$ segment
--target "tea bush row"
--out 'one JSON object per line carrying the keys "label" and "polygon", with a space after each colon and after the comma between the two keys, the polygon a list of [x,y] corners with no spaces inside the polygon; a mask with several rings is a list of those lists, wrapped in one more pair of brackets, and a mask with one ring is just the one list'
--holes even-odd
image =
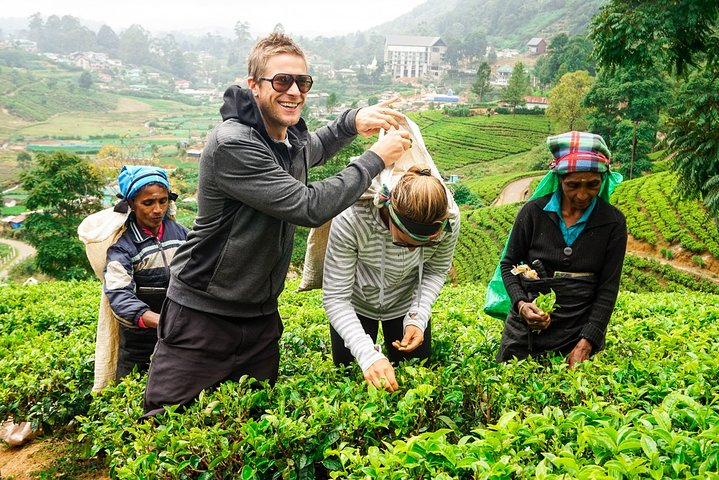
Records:
{"label": "tea bush row", "polygon": [[79,419],[82,440],[91,443],[91,452],[107,451],[116,478],[387,478],[398,479],[465,478],[711,478],[719,465],[719,384],[715,374],[719,365],[714,353],[719,344],[719,297],[700,294],[622,294],[609,331],[607,349],[581,368],[569,371],[561,357],[497,364],[493,363],[502,323],[479,314],[482,292],[473,286],[446,288],[436,306],[433,324],[435,354],[431,365],[405,364],[397,369],[401,390],[392,394],[366,387],[357,368],[339,372],[332,364],[327,343],[327,326],[318,295],[285,294],[283,312],[286,326],[280,379],[274,388],[251,390],[245,381],[227,384],[202,396],[184,412],[173,410],[151,422],[139,423],[143,379],[135,377],[102,394],[92,405],[89,414]]}

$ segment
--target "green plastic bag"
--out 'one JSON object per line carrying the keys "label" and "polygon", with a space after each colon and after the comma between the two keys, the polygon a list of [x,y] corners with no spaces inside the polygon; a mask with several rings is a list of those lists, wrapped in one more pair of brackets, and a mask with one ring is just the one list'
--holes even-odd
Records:
{"label": "green plastic bag", "polygon": [[[487,287],[485,299],[485,304],[483,308],[484,313],[500,320],[505,320],[511,308],[511,300],[504,285],[501,272],[501,261],[505,255],[509,238],[511,234],[511,229],[510,229],[501,255],[492,277]],[[554,192],[558,189],[560,185],[558,176],[553,171],[549,171],[542,179],[533,194],[531,195],[530,200],[541,197]],[[603,179],[599,194],[601,198],[609,203],[610,197],[617,185],[621,183],[623,179],[622,175],[617,172],[610,171]]]}

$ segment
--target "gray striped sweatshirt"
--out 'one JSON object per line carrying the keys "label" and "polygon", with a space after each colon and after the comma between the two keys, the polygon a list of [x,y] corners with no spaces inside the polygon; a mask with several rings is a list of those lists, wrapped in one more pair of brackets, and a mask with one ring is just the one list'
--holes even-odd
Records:
{"label": "gray striped sweatshirt", "polygon": [[450,218],[449,228],[440,235],[440,244],[434,247],[417,248],[413,251],[392,244],[392,236],[380,217],[379,210],[370,200],[360,200],[333,219],[325,258],[323,278],[323,304],[331,324],[343,339],[363,371],[385,356],[375,350],[372,340],[363,330],[357,314],[382,321],[404,316],[404,327],[412,325],[424,330],[428,324],[432,305],[439,294],[449,270],[459,233],[459,217]]}

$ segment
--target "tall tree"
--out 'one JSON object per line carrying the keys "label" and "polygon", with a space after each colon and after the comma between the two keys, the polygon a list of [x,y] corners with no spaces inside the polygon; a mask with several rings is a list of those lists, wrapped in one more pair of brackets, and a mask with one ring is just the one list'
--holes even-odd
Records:
{"label": "tall tree", "polygon": [[101,197],[102,180],[89,162],[78,156],[57,151],[52,154],[37,154],[35,167],[21,174],[22,188],[28,192],[26,204],[29,209],[42,209],[44,212],[30,214],[25,225],[27,240],[37,248],[36,262],[41,271],[60,279],[84,278],[90,276],[91,270],[86,257],[83,244],[77,239],[76,229],[83,217],[99,209],[99,201]]}
{"label": "tall tree", "polygon": [[528,74],[522,62],[517,62],[514,67],[507,86],[501,93],[501,100],[510,104],[514,109],[518,106],[526,104],[524,97],[529,93],[530,81]]}
{"label": "tall tree", "polygon": [[479,98],[479,101],[482,102],[487,94],[491,92],[492,87],[490,83],[491,75],[491,68],[486,61],[481,63],[478,68],[475,82],[472,85],[472,92],[476,94]]}
{"label": "tall tree", "polygon": [[32,165],[33,159],[29,152],[23,150],[17,154],[16,160],[19,167],[22,171],[27,170]]}
{"label": "tall tree", "polygon": [[111,53],[115,53],[119,46],[120,40],[119,38],[112,28],[107,25],[102,25],[97,34],[97,42],[98,46],[102,48],[106,52]]}
{"label": "tall tree", "polygon": [[667,105],[671,91],[670,86],[663,74],[656,70],[642,69],[631,66],[610,70],[606,69],[600,70],[596,80],[587,94],[584,101],[585,105],[592,108],[590,116],[591,130],[602,135],[608,143],[612,145],[611,137],[616,123],[622,120],[628,120],[632,122],[648,122],[658,129],[660,110]]}
{"label": "tall tree", "polygon": [[78,84],[81,88],[86,90],[90,88],[93,84],[93,79],[91,74],[87,71],[83,71],[80,75],[78,80]]}
{"label": "tall tree", "polygon": [[338,99],[337,100],[337,95],[335,92],[331,92],[328,96],[326,102],[326,108],[328,112],[331,112],[333,108],[337,105]]}
{"label": "tall tree", "polygon": [[548,53],[537,60],[534,71],[541,84],[545,85],[558,82],[564,74],[585,69],[591,76],[594,75],[595,69],[594,62],[591,56],[592,44],[590,40],[583,36],[577,35],[570,37],[563,33],[552,38],[548,47]]}
{"label": "tall tree", "polygon": [[485,31],[480,28],[476,28],[466,35],[463,41],[463,50],[464,56],[471,58],[481,58],[485,56],[487,43]]}
{"label": "tall tree", "polygon": [[126,30],[120,33],[119,55],[123,62],[136,65],[148,65],[152,63],[152,56],[150,52],[150,34],[141,26],[137,24],[133,24]]}
{"label": "tall tree", "polygon": [[561,131],[574,130],[585,130],[588,125],[587,115],[590,109],[582,104],[585,95],[591,87],[593,80],[587,71],[577,71],[563,75],[557,86],[550,91],[548,99],[549,105],[546,114]]}
{"label": "tall tree", "polygon": [[690,0],[666,2],[639,2],[632,0],[612,0],[601,9],[592,22],[592,35],[600,64],[610,69],[631,65],[637,67],[659,66],[683,79],[689,70],[688,80],[681,86],[680,93],[669,109],[673,113],[668,119],[667,151],[679,176],[678,193],[687,198],[702,198],[719,221],[719,110],[717,106],[717,79],[719,75],[719,0]]}

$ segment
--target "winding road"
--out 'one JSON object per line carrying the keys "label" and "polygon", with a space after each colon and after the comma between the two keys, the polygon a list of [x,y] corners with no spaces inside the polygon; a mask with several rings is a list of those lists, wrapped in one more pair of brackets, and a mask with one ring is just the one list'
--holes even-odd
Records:
{"label": "winding road", "polygon": [[524,201],[528,199],[530,195],[529,188],[533,180],[536,179],[542,178],[542,176],[538,176],[536,177],[528,177],[517,180],[508,184],[492,204],[492,206],[502,205]]}
{"label": "winding road", "polygon": [[23,242],[7,239],[0,239],[0,243],[4,243],[11,246],[16,252],[16,257],[3,266],[0,272],[0,281],[4,280],[8,275],[9,271],[14,265],[35,254],[35,248]]}

